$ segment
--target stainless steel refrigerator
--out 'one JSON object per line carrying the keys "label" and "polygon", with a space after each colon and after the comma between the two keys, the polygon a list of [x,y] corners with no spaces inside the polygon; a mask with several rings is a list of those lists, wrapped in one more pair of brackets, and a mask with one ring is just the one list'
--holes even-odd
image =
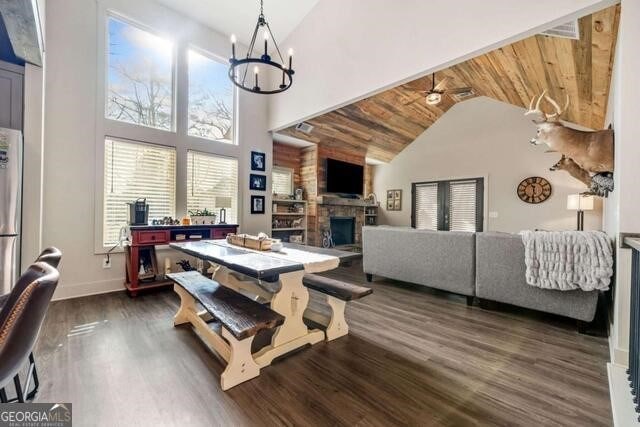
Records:
{"label": "stainless steel refrigerator", "polygon": [[22,168],[22,133],[18,130],[0,128],[0,295],[10,291],[20,271],[20,242],[21,222]]}

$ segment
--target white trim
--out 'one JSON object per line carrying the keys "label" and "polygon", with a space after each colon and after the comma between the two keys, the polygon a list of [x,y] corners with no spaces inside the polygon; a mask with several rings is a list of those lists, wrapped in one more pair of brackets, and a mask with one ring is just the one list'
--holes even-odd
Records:
{"label": "white trim", "polygon": [[635,410],[630,388],[627,379],[626,368],[608,363],[607,368],[611,404],[613,419],[613,425],[616,427],[625,427],[640,426],[640,422],[638,422],[638,415]]}
{"label": "white trim", "polygon": [[93,282],[73,284],[59,284],[51,301],[56,301],[82,297],[126,290],[123,286],[124,280],[124,276],[123,278],[102,280]]}

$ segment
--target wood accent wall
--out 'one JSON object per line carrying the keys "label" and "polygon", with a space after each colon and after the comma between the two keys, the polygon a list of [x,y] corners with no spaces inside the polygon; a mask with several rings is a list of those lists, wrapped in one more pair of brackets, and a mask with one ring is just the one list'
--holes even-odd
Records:
{"label": "wood accent wall", "polygon": [[364,176],[364,189],[365,187],[364,197],[366,197],[370,194],[373,193],[373,184],[374,170],[375,170],[374,166],[367,164],[365,165]]}
{"label": "wood accent wall", "polygon": [[315,232],[317,220],[316,222],[317,205],[316,201],[318,194],[318,148],[316,145],[301,149],[301,185],[304,190],[304,196],[308,202],[307,233],[307,243],[313,246],[318,244],[317,237]]}
{"label": "wood accent wall", "polygon": [[289,168],[293,170],[293,175],[294,187],[299,187],[302,181],[301,174],[301,170],[302,148],[283,144],[274,141],[273,146],[273,165],[286,168]]}
{"label": "wood accent wall", "polygon": [[[567,95],[570,99],[569,109],[561,119],[594,129],[602,129],[604,125],[620,12],[618,4],[579,19],[580,40],[535,35],[442,70],[436,73],[436,83],[449,76],[448,88],[471,87],[475,96],[485,96],[520,107],[528,107],[530,99],[545,90],[562,105]],[[426,105],[424,91],[431,86],[431,76],[429,75],[384,91],[369,97],[305,121],[314,126],[310,134],[300,132],[291,127],[280,131],[284,134],[312,142],[329,149],[344,148],[363,153],[368,157],[386,162],[390,161],[457,102],[463,102],[446,93],[439,105]]]}

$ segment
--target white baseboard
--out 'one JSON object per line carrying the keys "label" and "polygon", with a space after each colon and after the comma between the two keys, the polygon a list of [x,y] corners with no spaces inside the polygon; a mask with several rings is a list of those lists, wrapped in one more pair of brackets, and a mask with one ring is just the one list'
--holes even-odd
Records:
{"label": "white baseboard", "polygon": [[124,277],[119,279],[112,279],[87,283],[73,284],[69,285],[65,284],[59,285],[56,290],[52,299],[54,301],[81,297],[112,292],[121,291],[125,289],[123,285],[124,281]]}
{"label": "white baseboard", "polygon": [[609,341],[610,357],[610,361],[612,364],[626,368],[628,365],[629,356],[628,354],[628,350],[616,347],[613,336],[610,332],[608,340]]}
{"label": "white baseboard", "polygon": [[611,401],[614,427],[636,427],[640,426],[638,419],[639,414],[635,412],[635,408],[630,390],[625,367],[608,363],[607,367],[609,382],[610,397]]}

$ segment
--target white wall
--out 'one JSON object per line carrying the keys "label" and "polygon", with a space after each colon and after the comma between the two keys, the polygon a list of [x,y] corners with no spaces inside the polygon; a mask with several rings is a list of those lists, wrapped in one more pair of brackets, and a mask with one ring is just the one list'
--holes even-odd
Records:
{"label": "white wall", "polygon": [[[576,212],[566,210],[567,195],[585,191],[584,185],[563,171],[552,172],[548,170],[561,156],[557,153],[545,153],[545,148],[541,146],[534,147],[527,142],[535,135],[535,125],[523,115],[523,109],[485,97],[479,97],[454,106],[387,165],[375,166],[374,190],[382,206],[380,219],[382,224],[410,226],[411,217],[411,183],[443,179],[485,177],[485,212],[486,230],[512,232],[537,228],[552,230],[576,229]],[[530,176],[543,176],[552,184],[552,196],[544,203],[533,205],[520,201],[515,192],[520,180]],[[402,212],[386,211],[384,204],[386,190],[403,188],[403,201]],[[601,213],[599,201],[596,210],[585,213],[585,229],[601,229]],[[498,218],[488,218],[488,211],[498,212]]]}
{"label": "white wall", "polygon": [[[615,190],[612,197],[605,204],[605,226],[610,235],[617,239],[620,232],[633,233],[640,233],[640,200],[637,196],[637,186],[640,181],[640,169],[637,164],[640,157],[640,146],[638,139],[640,128],[638,99],[640,99],[640,87],[637,83],[637,72],[640,68],[640,59],[638,55],[638,40],[640,40],[640,28],[637,24],[640,20],[640,5],[637,1],[623,0],[622,10],[614,68],[613,83],[614,90],[609,105],[610,111],[609,115],[615,132],[615,172],[614,176]],[[616,242],[618,246],[614,305],[610,341],[613,364],[627,366],[628,362],[631,263],[631,250],[619,248],[619,242]]]}
{"label": "white wall", "polygon": [[[126,16],[145,24],[171,30],[169,34],[193,40],[199,47],[223,57],[227,55],[228,45],[227,37],[190,22],[185,18],[148,0],[131,2],[123,0],[67,0],[64,7],[48,7],[47,12],[47,60],[44,135],[44,187],[42,245],[55,245],[63,251],[64,256],[61,268],[61,282],[55,297],[60,298],[123,289],[124,271],[124,260],[121,254],[114,255],[111,269],[101,269],[102,255],[95,253],[95,199],[102,194],[95,183],[97,153],[103,119],[97,115],[99,63],[99,32],[106,31],[101,25],[97,25],[99,5],[113,8]],[[239,217],[242,230],[251,233],[270,229],[269,215],[250,215],[247,195],[249,154],[252,149],[266,152],[268,160],[267,176],[270,180],[270,171],[272,147],[266,127],[266,102],[264,98],[240,92],[238,102],[238,147],[227,147],[228,154],[239,159],[239,190],[242,202],[239,207]],[[34,228],[24,233],[37,233]],[[272,205],[267,198],[267,208]]]}
{"label": "white wall", "polygon": [[539,0],[535,1],[481,0],[406,0],[395,2],[384,0],[323,0],[317,4],[294,31],[281,44],[285,51],[290,47],[295,48],[294,67],[296,72],[293,87],[283,94],[270,98],[270,129],[278,129],[388,88],[483,53],[549,27],[550,23],[568,22],[568,17],[582,16],[617,2],[613,0]]}

